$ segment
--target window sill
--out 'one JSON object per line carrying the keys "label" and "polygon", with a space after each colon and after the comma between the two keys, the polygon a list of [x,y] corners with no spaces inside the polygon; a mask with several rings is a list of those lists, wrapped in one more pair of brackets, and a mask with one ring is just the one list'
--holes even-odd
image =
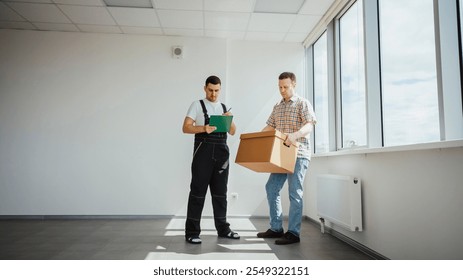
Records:
{"label": "window sill", "polygon": [[363,147],[357,148],[345,149],[332,152],[328,152],[319,154],[313,154],[312,158],[328,157],[333,156],[349,155],[366,154],[380,153],[409,151],[426,150],[437,149],[454,148],[463,147],[463,140],[453,140],[449,141],[444,141],[428,143],[417,144],[397,146],[376,148],[367,148]]}

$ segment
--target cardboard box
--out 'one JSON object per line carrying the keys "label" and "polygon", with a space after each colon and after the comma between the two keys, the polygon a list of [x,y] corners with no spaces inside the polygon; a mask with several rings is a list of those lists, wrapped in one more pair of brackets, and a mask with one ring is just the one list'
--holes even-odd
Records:
{"label": "cardboard box", "polygon": [[276,130],[274,131],[269,131],[253,133],[241,134],[240,138],[240,142],[235,162],[245,167],[257,172],[278,173],[293,173],[297,156],[298,146],[293,144],[289,147],[283,144],[286,137],[286,135]]}

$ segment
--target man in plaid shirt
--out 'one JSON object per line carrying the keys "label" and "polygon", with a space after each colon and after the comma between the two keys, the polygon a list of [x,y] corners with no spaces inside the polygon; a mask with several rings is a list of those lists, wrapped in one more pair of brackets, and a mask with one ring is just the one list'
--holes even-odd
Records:
{"label": "man in plaid shirt", "polygon": [[[285,72],[279,75],[279,90],[282,97],[281,101],[275,105],[271,114],[267,121],[267,125],[262,131],[277,130],[284,133],[288,136],[284,143],[288,145],[298,142],[299,145],[295,167],[293,174],[286,174],[274,173],[270,174],[266,187],[267,198],[269,206],[270,216],[270,228],[265,232],[260,232],[256,235],[261,238],[278,238],[274,244],[283,245],[300,242],[300,230],[302,218],[303,200],[303,184],[305,175],[309,165],[311,152],[310,147],[309,136],[316,122],[316,118],[312,106],[308,100],[295,94],[296,78],[292,72]],[[280,192],[287,178],[288,181],[290,205],[289,213],[288,232],[284,232],[282,220],[283,215],[282,210]]]}

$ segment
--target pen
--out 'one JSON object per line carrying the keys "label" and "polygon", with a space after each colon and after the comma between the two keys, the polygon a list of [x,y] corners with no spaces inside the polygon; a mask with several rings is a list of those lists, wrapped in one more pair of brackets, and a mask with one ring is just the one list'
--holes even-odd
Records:
{"label": "pen", "polygon": [[231,106],[226,112],[230,112],[232,108]]}

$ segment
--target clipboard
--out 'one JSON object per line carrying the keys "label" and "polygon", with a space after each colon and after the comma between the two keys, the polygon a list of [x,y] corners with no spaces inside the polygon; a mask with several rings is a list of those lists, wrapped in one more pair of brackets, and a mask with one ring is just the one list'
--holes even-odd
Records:
{"label": "clipboard", "polygon": [[231,125],[233,117],[234,116],[215,115],[211,115],[210,117],[209,124],[210,126],[214,126],[218,128],[213,132],[229,132]]}

